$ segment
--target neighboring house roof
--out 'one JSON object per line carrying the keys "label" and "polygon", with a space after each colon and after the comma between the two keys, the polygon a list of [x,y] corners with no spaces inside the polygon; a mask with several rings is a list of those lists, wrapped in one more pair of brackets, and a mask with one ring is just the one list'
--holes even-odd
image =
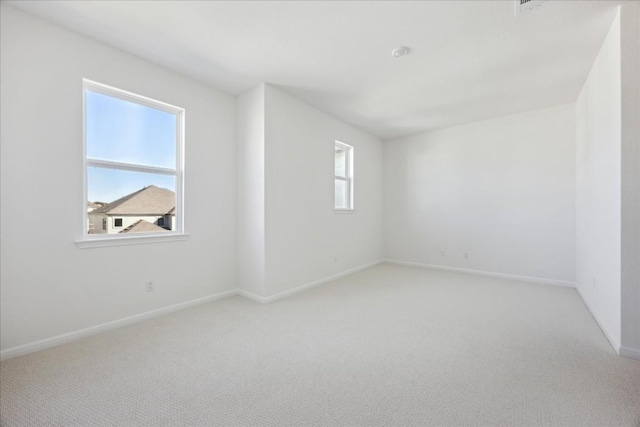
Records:
{"label": "neighboring house roof", "polygon": [[175,194],[173,191],[153,185],[151,185],[140,190],[125,196],[90,212],[92,214],[121,215],[165,215],[173,212],[175,208]]}
{"label": "neighboring house roof", "polygon": [[103,207],[105,204],[106,203],[94,202],[88,202],[87,205],[87,212],[91,212],[95,210],[96,209]]}
{"label": "neighboring house roof", "polygon": [[167,230],[161,227],[144,220],[138,220],[133,224],[127,227],[118,233],[148,232],[167,231]]}

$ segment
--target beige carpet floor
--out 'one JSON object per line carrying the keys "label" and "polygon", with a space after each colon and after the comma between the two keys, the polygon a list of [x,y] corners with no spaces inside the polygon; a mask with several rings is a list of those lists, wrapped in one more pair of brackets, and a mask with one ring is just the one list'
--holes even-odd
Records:
{"label": "beige carpet floor", "polygon": [[640,362],[616,356],[575,290],[438,271],[383,264],[272,304],[260,305],[237,296],[182,311],[30,355],[8,360],[0,365],[0,418],[2,426],[187,426],[412,426],[433,425],[454,426],[489,425],[512,426],[640,426]]}

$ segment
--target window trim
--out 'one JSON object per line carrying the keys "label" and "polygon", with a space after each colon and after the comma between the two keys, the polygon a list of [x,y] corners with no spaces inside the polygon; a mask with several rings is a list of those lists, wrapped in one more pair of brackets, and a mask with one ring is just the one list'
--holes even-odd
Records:
{"label": "window trim", "polygon": [[[349,213],[355,211],[354,202],[354,147],[335,139],[334,144],[334,160],[333,164],[334,170],[334,212],[339,213]],[[340,180],[347,183],[347,196],[348,206],[344,208],[338,207],[335,206],[335,180]],[[345,151],[346,160],[345,163],[345,176],[343,177],[335,174],[335,151],[337,147]]]}
{"label": "window trim", "polygon": [[[181,240],[185,240],[189,235],[185,232],[184,189],[184,180],[185,172],[184,163],[185,141],[185,109],[141,95],[87,79],[83,77],[82,82],[83,146],[83,206],[83,218],[81,224],[80,237],[75,242],[79,248],[91,247],[112,246]],[[176,210],[174,222],[177,229],[160,232],[139,233],[135,235],[109,234],[88,234],[88,214],[87,210],[88,196],[87,170],[91,166],[103,168],[175,176]],[[122,100],[127,101],[172,114],[176,116],[176,169],[87,158],[87,118],[86,103],[87,91],[90,91]]]}

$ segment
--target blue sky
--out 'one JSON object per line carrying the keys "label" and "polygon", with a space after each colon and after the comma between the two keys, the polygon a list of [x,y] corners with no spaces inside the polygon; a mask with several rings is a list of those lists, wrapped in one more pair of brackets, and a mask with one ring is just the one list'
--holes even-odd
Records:
{"label": "blue sky", "polygon": [[[175,144],[176,126],[176,119],[175,115],[130,102],[93,92],[87,90],[86,99],[87,158],[170,168],[175,168],[176,162]],[[111,202],[125,195],[150,185],[154,185],[175,191],[175,178],[171,176],[89,167],[87,173],[89,201]]]}

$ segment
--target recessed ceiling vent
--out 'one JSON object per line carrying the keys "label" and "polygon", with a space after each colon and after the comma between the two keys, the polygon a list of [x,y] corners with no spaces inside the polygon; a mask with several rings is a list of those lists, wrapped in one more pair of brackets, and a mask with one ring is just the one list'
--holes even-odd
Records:
{"label": "recessed ceiling vent", "polygon": [[535,10],[542,6],[550,0],[515,0],[515,15],[518,16],[524,14],[530,13]]}

